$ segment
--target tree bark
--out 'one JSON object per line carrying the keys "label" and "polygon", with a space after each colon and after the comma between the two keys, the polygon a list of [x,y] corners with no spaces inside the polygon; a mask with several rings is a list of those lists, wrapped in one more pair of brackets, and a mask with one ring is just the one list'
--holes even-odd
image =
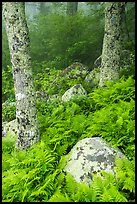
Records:
{"label": "tree bark", "polygon": [[100,87],[104,86],[106,81],[109,80],[115,80],[119,79],[119,73],[120,59],[120,55],[122,47],[122,36],[121,34],[123,14],[122,15],[123,9],[123,4],[125,4],[125,2],[106,2],[105,13],[105,31],[103,43],[102,58],[101,66],[100,79],[99,85]]}
{"label": "tree bark", "polygon": [[129,34],[127,22],[126,12],[126,3],[128,2],[124,2],[125,4],[123,4],[122,9],[123,10],[122,13],[122,26],[121,30],[122,28],[122,32],[123,38],[122,36],[123,40],[127,41],[128,39],[129,41]]}
{"label": "tree bark", "polygon": [[29,45],[29,40],[28,29],[26,20],[25,15],[25,2],[3,2],[3,13],[5,21],[6,26],[6,30],[8,38],[12,67],[12,71],[13,75],[15,92],[16,104],[16,118],[17,122],[18,136],[17,140],[16,147],[20,149],[25,149],[32,146],[35,143],[39,141],[39,132],[37,116],[35,92],[34,88],[32,72],[30,52]]}
{"label": "tree bark", "polygon": [[67,15],[73,16],[74,15],[77,13],[78,6],[78,2],[67,2]]}

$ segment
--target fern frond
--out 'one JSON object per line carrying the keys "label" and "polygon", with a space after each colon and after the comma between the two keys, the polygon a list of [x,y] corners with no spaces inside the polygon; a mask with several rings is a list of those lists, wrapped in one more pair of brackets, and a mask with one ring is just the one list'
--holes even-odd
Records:
{"label": "fern frond", "polygon": [[53,197],[52,195],[48,201],[49,202],[72,202],[68,195],[67,194],[63,195],[60,191],[57,190],[54,194]]}
{"label": "fern frond", "polygon": [[131,192],[135,193],[135,167],[134,162],[131,162],[125,158],[121,160],[117,158],[116,161],[116,176],[118,180],[119,186],[123,189],[129,190]]}
{"label": "fern frond", "polygon": [[103,202],[127,202],[127,200],[118,190],[116,186],[111,185],[111,187],[109,188],[105,188],[105,189],[102,195],[101,194],[99,200]]}

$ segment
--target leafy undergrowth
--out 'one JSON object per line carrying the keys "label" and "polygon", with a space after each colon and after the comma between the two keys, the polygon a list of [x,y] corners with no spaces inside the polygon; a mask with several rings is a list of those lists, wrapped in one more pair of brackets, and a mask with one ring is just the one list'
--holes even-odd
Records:
{"label": "leafy undergrowth", "polygon": [[[2,175],[3,179],[2,192],[2,196],[3,202],[72,202],[135,202],[135,172],[134,168],[135,146],[135,125],[134,116],[135,112],[134,91],[134,81],[131,76],[127,79],[121,78],[118,83],[113,82],[109,82],[106,88],[96,89],[87,96],[76,98],[68,102],[63,103],[56,101],[48,103],[38,101],[37,105],[38,109],[38,115],[40,123],[41,141],[29,149],[21,151],[17,151],[14,147],[15,143],[15,139],[10,135],[3,139],[2,150]],[[112,146],[120,148],[122,152],[126,155],[129,160],[116,160],[116,176],[102,172],[104,178],[95,176],[94,180],[91,186],[87,186],[84,184],[79,184],[75,182],[71,175],[63,173],[63,169],[66,163],[67,154],[76,143],[83,138],[97,136],[102,137],[112,145]]]}
{"label": "leafy undergrowth", "polygon": [[50,197],[49,202],[62,202],[60,201],[69,202],[128,202],[128,201],[132,202],[131,197],[133,200],[135,192],[135,187],[134,162],[130,162],[126,159],[121,160],[117,158],[116,161],[116,175],[114,176],[113,174],[104,172],[102,170],[102,178],[98,175],[94,175],[94,181],[89,186],[85,185],[85,183],[80,184],[76,182],[71,174],[67,173],[66,177],[62,172],[58,177],[58,181],[60,185],[56,188],[56,190],[52,196]]}
{"label": "leafy undergrowth", "polygon": [[43,140],[55,151],[59,154],[66,154],[70,149],[77,141],[86,137],[99,136],[103,137],[106,141],[110,142],[113,146],[118,147],[122,150],[125,155],[131,160],[134,156],[135,126],[135,108],[134,93],[135,89],[134,85],[134,81],[130,76],[127,80],[121,79],[118,83],[109,82],[107,87],[102,89],[97,89],[95,90],[87,96],[80,97],[78,98],[74,98],[68,102],[62,103],[54,100],[51,104],[39,102],[38,105],[39,113],[40,129],[42,136]]}

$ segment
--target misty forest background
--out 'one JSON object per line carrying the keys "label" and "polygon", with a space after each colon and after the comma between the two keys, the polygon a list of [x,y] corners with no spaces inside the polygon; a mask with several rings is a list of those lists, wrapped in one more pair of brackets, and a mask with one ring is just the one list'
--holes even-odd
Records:
{"label": "misty forest background", "polygon": [[[94,63],[97,58],[101,55],[102,51],[103,40],[104,34],[104,4],[96,2],[79,2],[78,5],[77,15],[71,16],[67,15],[67,7],[66,2],[45,2],[26,2],[26,11],[27,21],[29,29],[30,38],[31,54],[33,67],[33,71],[34,75],[38,77],[40,73],[44,73],[46,68],[62,70],[68,66],[75,62],[80,62],[88,66],[91,71],[94,67]],[[10,57],[8,45],[7,36],[5,32],[4,21],[2,27],[2,46],[3,50],[2,55],[2,59],[3,75],[8,71],[10,72],[8,76],[8,82],[4,85],[5,81],[3,77],[3,92],[2,101],[10,100],[14,100],[14,94],[11,89],[13,83],[12,78]],[[134,54],[135,23],[134,3],[130,2],[126,5],[126,26],[124,38],[124,49],[129,52],[123,55],[124,66],[126,60],[129,61],[128,55]],[[133,74],[135,70],[131,69],[126,69],[124,74]],[[10,94],[7,93],[10,91]],[[130,64],[132,63],[128,62]]]}

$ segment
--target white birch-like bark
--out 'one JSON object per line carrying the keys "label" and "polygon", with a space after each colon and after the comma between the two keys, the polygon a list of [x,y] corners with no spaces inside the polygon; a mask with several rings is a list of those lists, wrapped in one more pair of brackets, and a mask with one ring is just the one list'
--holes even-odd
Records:
{"label": "white birch-like bark", "polygon": [[121,52],[122,46],[121,48],[122,42],[122,32],[121,34],[122,28],[122,22],[123,16],[122,11],[123,13],[123,7],[125,4],[125,2],[106,2],[105,13],[105,30],[103,44],[102,55],[101,70],[100,75],[100,79],[99,86],[101,87],[105,85],[105,81],[110,80],[115,80],[119,79],[119,75],[120,57]]}
{"label": "white birch-like bark", "polygon": [[39,132],[37,116],[35,92],[34,88],[32,72],[30,52],[29,45],[29,40],[28,29],[26,20],[25,15],[25,2],[3,2],[3,11],[8,39],[10,52],[12,65],[12,70],[14,81],[15,94],[16,100],[16,115],[18,134],[17,142],[16,146],[20,149],[25,149],[32,146],[35,143],[39,141]]}

